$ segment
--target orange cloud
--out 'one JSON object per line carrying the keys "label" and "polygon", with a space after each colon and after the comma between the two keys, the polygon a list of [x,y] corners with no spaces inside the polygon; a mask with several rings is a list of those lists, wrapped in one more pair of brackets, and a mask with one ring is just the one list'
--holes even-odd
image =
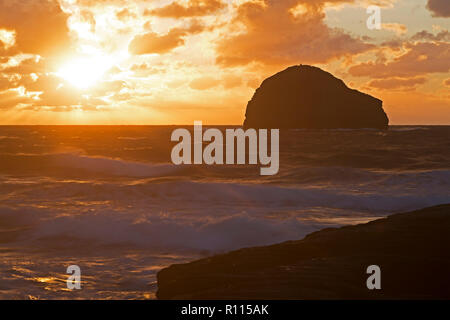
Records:
{"label": "orange cloud", "polygon": [[135,36],[129,45],[129,52],[136,55],[149,54],[156,53],[161,54],[166,53],[179,46],[183,45],[184,41],[183,37],[185,34],[185,32],[178,29],[172,29],[168,34],[164,35],[160,35],[156,33],[152,32],[147,33],[140,35]]}
{"label": "orange cloud", "polygon": [[93,13],[91,11],[87,10],[82,10],[80,13],[80,21],[89,25],[91,31],[95,31],[96,23],[95,17]]}
{"label": "orange cloud", "polygon": [[197,78],[190,82],[190,87],[197,90],[205,90],[210,89],[219,85],[221,81],[217,79],[207,76],[205,77]]}
{"label": "orange cloud", "polygon": [[70,45],[69,31],[66,23],[68,17],[61,9],[57,0],[23,0],[19,1],[7,0],[0,0],[0,28],[4,28],[8,30],[14,30],[16,34],[16,45],[9,50],[13,52],[19,52],[37,54],[45,56],[57,54],[64,50],[67,50]]}
{"label": "orange cloud", "polygon": [[120,6],[126,5],[128,1],[126,0],[76,0],[76,4],[80,6],[93,7],[99,7],[107,5],[111,5]]}
{"label": "orange cloud", "polygon": [[136,14],[128,9],[127,7],[116,12],[116,16],[119,20],[124,21],[128,19],[131,19],[136,18]]}
{"label": "orange cloud", "polygon": [[408,31],[407,27],[403,24],[395,23],[383,23],[382,25],[382,29],[392,31],[400,35],[403,34],[404,34]]}
{"label": "orange cloud", "polygon": [[147,15],[152,15],[162,17],[178,18],[211,15],[227,6],[220,0],[190,0],[185,6],[180,4],[175,1],[168,5],[156,9],[150,10],[146,10],[144,14]]}
{"label": "orange cloud", "polygon": [[151,74],[154,74],[163,72],[163,69],[159,68],[153,67],[146,63],[142,63],[140,64],[134,64],[130,67],[130,71],[133,71],[134,76],[141,77],[145,77]]}
{"label": "orange cloud", "polygon": [[[218,53],[217,62],[223,65],[229,66],[247,64],[253,62],[260,62],[265,64],[280,65],[304,63],[320,63],[328,61],[333,58],[360,53],[372,48],[372,45],[365,43],[361,39],[353,37],[340,30],[329,28],[324,22],[323,1],[273,0],[247,2],[239,6],[237,10],[237,17],[230,23],[234,26],[239,25],[245,26],[245,32],[229,36],[224,35],[224,39],[219,40],[217,48]],[[308,9],[293,15],[292,10],[302,3]]]}
{"label": "orange cloud", "polygon": [[411,40],[419,40],[438,41],[450,41],[450,33],[448,30],[444,30],[436,34],[434,34],[425,30],[422,31],[417,33],[413,36],[412,35]]}
{"label": "orange cloud", "polygon": [[44,60],[43,59],[33,58],[28,58],[21,61],[20,64],[12,66],[8,66],[1,70],[2,73],[9,74],[28,75],[32,73],[39,73],[48,71],[47,67],[48,67]]}
{"label": "orange cloud", "polygon": [[232,75],[228,75],[224,77],[222,81],[225,89],[229,89],[241,86],[242,82],[242,78],[237,76]]}
{"label": "orange cloud", "polygon": [[197,21],[193,21],[188,28],[174,28],[164,35],[160,35],[151,31],[147,33],[135,36],[129,45],[129,52],[136,55],[149,54],[155,53],[160,54],[168,53],[169,52],[177,47],[184,45],[186,36],[203,32],[206,28]]}
{"label": "orange cloud", "polygon": [[409,51],[390,62],[385,63],[381,62],[370,62],[358,64],[349,68],[349,73],[354,76],[366,76],[374,78],[407,77],[431,73],[441,73],[450,71],[450,43],[439,42],[435,43],[427,43],[405,44],[405,48]]}
{"label": "orange cloud", "polygon": [[414,77],[412,78],[394,78],[382,79],[372,80],[369,84],[369,86],[378,89],[411,89],[415,87],[416,85],[425,83],[426,79],[425,77]]}
{"label": "orange cloud", "polygon": [[21,95],[19,91],[15,89],[9,89],[2,92],[0,92],[0,109],[8,109],[14,107],[19,104],[27,102],[29,100],[26,96]]}
{"label": "orange cloud", "polygon": [[119,80],[113,81],[101,81],[91,87],[84,89],[80,89],[71,85],[66,81],[55,75],[47,71],[47,65],[43,59],[24,59],[19,65],[3,68],[0,72],[0,106],[5,109],[17,107],[22,103],[21,110],[32,110],[36,111],[43,109],[50,111],[70,111],[75,107],[78,109],[90,108],[95,111],[98,106],[103,106],[111,103],[105,100],[105,96],[116,101],[116,95],[120,95],[121,89],[126,88],[125,82]]}

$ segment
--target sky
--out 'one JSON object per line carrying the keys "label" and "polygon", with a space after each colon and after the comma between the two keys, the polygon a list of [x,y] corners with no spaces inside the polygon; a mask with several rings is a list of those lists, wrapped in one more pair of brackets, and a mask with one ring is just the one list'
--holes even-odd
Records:
{"label": "sky", "polygon": [[[307,64],[317,66],[344,80],[347,85],[381,99],[392,124],[450,124],[450,0],[179,0],[149,0],[143,1],[105,0],[0,0],[0,124],[192,124],[197,119],[206,124],[242,124],[247,103],[264,79],[292,65]],[[372,13],[366,10],[373,5],[380,7],[381,29],[373,29],[366,25]]]}

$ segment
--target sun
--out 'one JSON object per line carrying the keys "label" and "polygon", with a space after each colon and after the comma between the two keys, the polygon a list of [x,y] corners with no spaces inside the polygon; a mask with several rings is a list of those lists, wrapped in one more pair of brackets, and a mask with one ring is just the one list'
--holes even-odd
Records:
{"label": "sun", "polygon": [[111,59],[107,59],[109,57],[100,56],[96,57],[92,57],[75,59],[70,61],[61,68],[57,73],[58,76],[64,79],[76,87],[81,89],[85,89],[93,86],[98,83],[107,71],[112,66]]}

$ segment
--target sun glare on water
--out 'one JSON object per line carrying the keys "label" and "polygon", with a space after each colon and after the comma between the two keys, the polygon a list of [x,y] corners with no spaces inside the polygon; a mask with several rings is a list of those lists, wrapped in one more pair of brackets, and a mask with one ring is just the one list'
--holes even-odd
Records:
{"label": "sun glare on water", "polygon": [[112,65],[110,59],[103,57],[97,57],[93,58],[88,58],[76,59],[69,62],[60,69],[56,74],[73,85],[81,89],[85,89],[89,87],[93,86],[102,78],[105,73]]}

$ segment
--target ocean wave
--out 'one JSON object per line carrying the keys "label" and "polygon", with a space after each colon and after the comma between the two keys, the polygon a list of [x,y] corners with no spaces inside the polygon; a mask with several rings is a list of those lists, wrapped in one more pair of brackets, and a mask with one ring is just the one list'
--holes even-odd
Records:
{"label": "ocean wave", "polygon": [[[31,246],[38,241],[47,241],[51,244],[60,244],[62,239],[78,239],[110,244],[117,243],[162,248],[206,250],[215,251],[235,249],[246,246],[264,245],[292,239],[297,239],[315,230],[328,226],[334,226],[373,219],[395,212],[407,211],[449,202],[448,184],[439,189],[416,189],[393,192],[380,186],[376,191],[347,189],[294,187],[249,184],[150,179],[146,180],[106,182],[55,181],[51,180],[43,181],[38,185],[13,186],[9,189],[2,183],[2,193],[6,198],[11,191],[11,198],[3,199],[4,208],[0,208],[0,224],[3,231],[9,230],[15,238],[19,232],[23,241],[29,241]],[[22,203],[20,208],[13,209],[18,200]]]}
{"label": "ocean wave", "polygon": [[[127,176],[126,179],[115,180],[39,178],[19,179],[13,176],[9,178],[5,176],[0,186],[5,201],[12,201],[16,198],[8,199],[8,191],[15,195],[24,188],[22,196],[31,201],[42,199],[66,200],[76,198],[85,201],[104,201],[113,200],[132,204],[149,202],[155,206],[167,208],[172,204],[184,204],[185,208],[194,207],[198,204],[215,207],[220,205],[232,209],[236,207],[262,207],[272,210],[278,208],[300,208],[323,207],[365,211],[386,212],[394,210],[406,210],[443,203],[450,202],[450,170],[439,170],[400,172],[372,171],[347,168],[309,168],[298,173],[289,184],[287,179],[281,177],[283,184],[250,182],[235,179],[231,182],[224,179],[215,181],[199,179],[192,180],[192,171],[178,171],[184,168],[171,165],[153,165],[101,158],[100,159],[80,156],[58,159],[68,168],[94,170],[98,172]],[[35,180],[33,188],[28,186]]]}
{"label": "ocean wave", "polygon": [[75,170],[86,173],[86,172],[116,176],[139,177],[151,177],[171,174],[181,168],[171,164],[163,164],[149,163],[130,161],[120,159],[96,156],[89,156],[84,154],[80,151],[70,151],[68,152],[42,153],[38,154],[29,153],[1,154],[1,164],[4,170],[14,172],[22,170],[42,174],[47,174],[59,170],[66,170],[68,174],[73,175]]}
{"label": "ocean wave", "polygon": [[138,162],[126,161],[119,159],[115,159],[103,157],[86,156],[84,155],[70,153],[62,154],[53,155],[55,165],[76,169],[82,169],[88,171],[121,176],[138,177],[150,177],[170,174],[179,169],[180,168],[172,164],[151,164]]}
{"label": "ocean wave", "polygon": [[191,220],[181,219],[175,215],[162,215],[134,218],[119,213],[105,212],[106,213],[88,217],[83,215],[59,217],[42,224],[31,233],[29,237],[35,241],[53,241],[59,238],[88,240],[105,244],[125,244],[142,246],[157,249],[168,249],[181,250],[185,249],[196,250],[218,251],[236,249],[241,247],[270,244],[288,240],[296,239],[330,224],[310,223],[303,223],[296,219],[276,220],[258,217],[253,217],[246,214],[233,215],[224,217],[211,217],[207,219],[201,219]]}
{"label": "ocean wave", "polygon": [[2,236],[0,242],[9,242],[13,241],[19,244],[26,243],[28,247],[40,247],[44,246],[55,247],[64,247],[65,243],[73,251],[77,250],[77,244],[84,245],[88,242],[101,245],[108,244],[130,245],[164,250],[169,249],[179,250],[183,249],[217,251],[234,249],[246,246],[263,245],[292,239],[296,239],[330,224],[325,222],[313,222],[306,223],[294,218],[277,220],[264,217],[257,217],[244,213],[221,216],[198,217],[194,219],[172,214],[162,213],[150,215],[146,214],[129,214],[118,211],[104,210],[91,214],[56,215],[52,212],[42,208],[15,209],[2,207],[0,217]]}
{"label": "ocean wave", "polygon": [[318,184],[341,185],[356,184],[356,186],[371,186],[376,187],[382,185],[388,188],[390,187],[421,186],[428,189],[435,187],[450,187],[450,170],[446,169],[424,170],[380,170],[355,168],[338,166],[327,167],[304,167],[294,168],[282,171],[277,177],[274,177],[277,181],[294,182],[302,184]]}
{"label": "ocean wave", "polygon": [[[2,210],[0,217],[4,234],[7,228],[14,236],[14,241],[24,241],[30,246],[62,246],[65,242],[74,250],[80,245],[88,241],[99,244],[116,244],[138,246],[164,250],[165,249],[182,250],[186,249],[215,251],[230,250],[248,246],[266,245],[288,240],[299,239],[311,232],[327,227],[372,220],[395,212],[408,211],[412,208],[416,209],[436,204],[449,202],[448,197],[432,197],[373,195],[369,196],[325,195],[320,192],[312,192],[308,194],[304,191],[278,190],[278,195],[273,194],[273,188],[267,188],[264,192],[258,191],[261,198],[269,198],[265,200],[255,200],[255,190],[234,188],[234,191],[247,191],[241,195],[224,195],[224,202],[218,203],[212,199],[207,186],[196,187],[189,184],[190,192],[185,188],[184,201],[177,201],[173,196],[160,202],[150,198],[146,201],[152,204],[147,207],[145,203],[133,203],[133,207],[129,208],[118,200],[111,204],[89,205],[89,210],[81,205],[75,205],[65,210],[57,208],[31,208],[9,209],[9,213]],[[233,200],[245,196],[251,196],[245,203]],[[201,190],[205,199],[199,203],[201,196],[196,193]],[[129,196],[125,193],[123,197],[129,200]],[[112,196],[119,196],[119,192]],[[171,190],[175,193],[180,190]]]}

